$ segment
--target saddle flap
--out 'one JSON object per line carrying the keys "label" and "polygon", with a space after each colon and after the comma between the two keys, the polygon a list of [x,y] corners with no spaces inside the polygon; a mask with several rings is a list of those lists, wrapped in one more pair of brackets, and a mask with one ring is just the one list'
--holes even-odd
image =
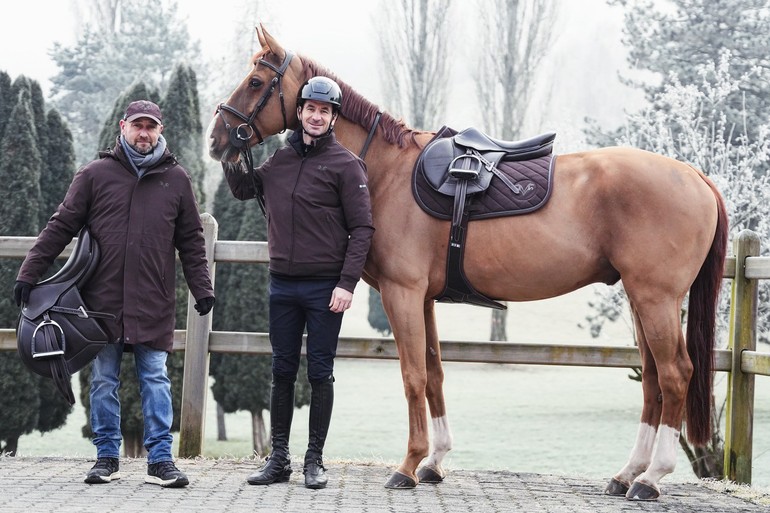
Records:
{"label": "saddle flap", "polygon": [[[485,190],[489,185],[494,175],[479,163],[466,162],[467,168],[463,168],[463,160],[473,159],[471,154],[466,155],[464,150],[455,145],[451,137],[436,139],[427,146],[421,153],[417,163],[428,184],[437,191],[448,196],[454,196],[459,180],[468,180],[466,194],[473,194]],[[479,172],[473,172],[476,168]]]}
{"label": "saddle flap", "polygon": [[[67,261],[57,273],[36,285],[31,289],[29,299],[22,310],[22,314],[31,319],[37,318],[57,303],[61,295],[65,293],[68,289],[76,285],[82,286],[90,277],[96,268],[99,258],[98,244],[94,241],[87,227],[83,227],[78,236],[76,244]],[[82,305],[74,305],[75,309]]]}

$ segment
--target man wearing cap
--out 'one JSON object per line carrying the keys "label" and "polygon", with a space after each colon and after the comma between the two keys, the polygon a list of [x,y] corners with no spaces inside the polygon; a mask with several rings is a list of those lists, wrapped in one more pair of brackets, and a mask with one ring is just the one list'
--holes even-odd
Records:
{"label": "man wearing cap", "polygon": [[148,472],[144,481],[166,487],[184,487],[189,479],[173,463],[171,426],[173,418],[171,386],[166,367],[167,356],[172,351],[175,322],[175,256],[178,251],[187,284],[196,301],[195,308],[202,316],[210,312],[215,300],[205,250],[201,218],[189,175],[165,146],[161,109],[152,101],[140,100],[129,104],[119,124],[120,133],[113,148],[99,153],[99,158],[87,164],[76,173],[64,199],[39,236],[21,266],[14,289],[17,305],[27,301],[31,290],[74,236],[86,225],[100,247],[101,259],[94,274],[81,290],[85,302],[94,310],[115,314],[115,320],[103,323],[113,342],[107,345],[93,361],[90,394],[90,420],[98,459],[85,478],[87,484],[107,483],[120,478],[119,459],[122,436],[120,426],[119,375],[123,351],[134,352],[144,420],[144,446],[147,451]]}

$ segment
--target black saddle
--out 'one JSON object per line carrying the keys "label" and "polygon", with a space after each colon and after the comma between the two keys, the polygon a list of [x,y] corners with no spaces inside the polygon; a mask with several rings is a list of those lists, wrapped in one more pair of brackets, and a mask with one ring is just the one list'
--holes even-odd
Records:
{"label": "black saddle", "polygon": [[71,386],[71,374],[78,371],[95,358],[98,353],[109,341],[109,336],[97,319],[115,319],[113,314],[90,311],[85,304],[79,290],[90,278],[97,266],[100,254],[98,245],[85,226],[79,234],[75,248],[64,266],[53,276],[39,283],[31,289],[28,302],[22,306],[17,329],[17,348],[22,361],[31,371],[42,376],[52,378],[58,390],[71,405],[76,401]]}
{"label": "black saddle", "polygon": [[498,168],[500,161],[504,160],[509,162],[530,160],[551,154],[556,133],[550,132],[520,141],[503,141],[492,138],[472,126],[450,137],[435,138],[422,152],[417,162],[427,182],[437,191],[448,196],[454,196],[458,185],[465,181],[465,194],[470,195],[487,189],[494,176],[498,176],[514,194],[522,193]]}
{"label": "black saddle", "polygon": [[[451,219],[447,259],[445,288],[434,299],[441,302],[465,303],[505,310],[505,305],[478,292],[466,278],[463,267],[465,239],[469,221],[472,217],[468,207],[472,198],[490,197],[497,206],[510,206],[483,212],[484,200],[476,201],[473,210],[476,219],[531,212],[541,207],[550,195],[550,178],[553,167],[552,151],[556,133],[550,132],[520,141],[503,141],[490,137],[473,127],[458,132],[444,126],[423,150],[417,160],[413,174],[413,194],[422,209],[435,217]],[[450,202],[449,215],[445,217],[442,207],[444,198]],[[434,199],[432,190],[436,192],[441,199]],[[505,201],[496,201],[499,197]]]}

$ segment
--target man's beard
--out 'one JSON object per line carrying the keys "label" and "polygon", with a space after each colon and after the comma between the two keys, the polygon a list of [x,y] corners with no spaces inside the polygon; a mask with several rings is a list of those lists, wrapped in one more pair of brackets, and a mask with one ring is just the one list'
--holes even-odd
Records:
{"label": "man's beard", "polygon": [[142,155],[148,155],[152,153],[154,149],[151,144],[150,146],[149,144],[149,149],[145,151],[146,150],[142,150],[136,145],[129,144],[129,145],[133,150]]}

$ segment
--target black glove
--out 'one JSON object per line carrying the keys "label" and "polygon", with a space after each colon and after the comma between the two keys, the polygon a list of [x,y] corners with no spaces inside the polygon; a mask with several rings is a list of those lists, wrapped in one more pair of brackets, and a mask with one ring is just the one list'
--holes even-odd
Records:
{"label": "black glove", "polygon": [[29,300],[30,292],[32,288],[32,284],[26,282],[20,281],[16,281],[14,286],[13,293],[14,298],[17,306],[21,306],[22,303],[27,303]]}
{"label": "black glove", "polygon": [[207,297],[201,299],[195,303],[194,307],[197,312],[202,316],[208,314],[212,309],[215,302],[215,297]]}

